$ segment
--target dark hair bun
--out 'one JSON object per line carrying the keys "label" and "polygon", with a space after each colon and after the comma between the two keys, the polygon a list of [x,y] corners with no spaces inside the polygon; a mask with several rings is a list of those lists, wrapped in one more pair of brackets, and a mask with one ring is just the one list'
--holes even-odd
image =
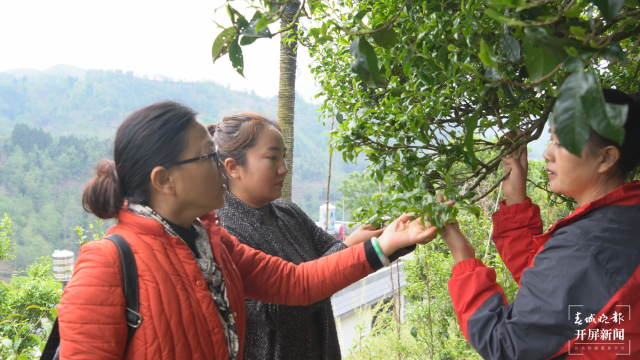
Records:
{"label": "dark hair bun", "polygon": [[118,211],[124,206],[124,198],[119,188],[118,177],[115,162],[111,160],[102,160],[97,163],[95,171],[97,176],[89,180],[85,186],[82,197],[82,201],[84,210],[93,214],[102,219],[116,218]]}

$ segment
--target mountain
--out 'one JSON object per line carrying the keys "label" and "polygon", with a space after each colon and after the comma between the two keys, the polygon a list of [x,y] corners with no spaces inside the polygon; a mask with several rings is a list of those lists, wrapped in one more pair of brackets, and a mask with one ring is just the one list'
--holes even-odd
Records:
{"label": "mountain", "polygon": [[61,76],[70,76],[77,77],[82,79],[88,70],[69,65],[59,64],[60,65],[55,65],[47,69],[41,71],[36,69],[27,68],[7,70],[2,73],[7,74],[20,78],[23,76],[31,76],[41,74],[49,74]]}

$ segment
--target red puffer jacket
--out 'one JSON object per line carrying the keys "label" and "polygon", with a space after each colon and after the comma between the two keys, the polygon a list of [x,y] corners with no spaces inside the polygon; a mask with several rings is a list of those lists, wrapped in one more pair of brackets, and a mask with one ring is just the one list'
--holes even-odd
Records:
{"label": "red puffer jacket", "polygon": [[[217,311],[200,269],[189,247],[177,237],[171,237],[157,221],[136,215],[124,209],[119,212],[118,223],[108,231],[124,237],[132,247],[137,263],[142,324],[137,330],[126,352],[126,359],[229,359],[225,337]],[[321,300],[374,271],[367,259],[365,244],[360,244],[330,256],[296,266],[279,258],[270,256],[240,243],[220,226],[217,216],[212,213],[200,218],[207,229],[216,262],[221,265],[231,309],[237,315],[236,321],[240,344],[239,360],[241,359],[245,328],[245,308],[244,297],[261,301],[290,305],[307,305]],[[82,246],[72,277],[64,292],[58,309],[61,340],[61,359],[123,359],[128,328],[125,322],[125,300],[122,288],[122,275],[119,254],[112,242],[103,240]]]}

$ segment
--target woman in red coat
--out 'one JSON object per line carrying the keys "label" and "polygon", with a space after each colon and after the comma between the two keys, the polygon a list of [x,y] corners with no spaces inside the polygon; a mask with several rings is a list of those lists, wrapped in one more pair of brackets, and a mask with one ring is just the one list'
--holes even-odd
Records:
{"label": "woman in red coat", "polygon": [[617,90],[604,89],[604,98],[609,104],[628,105],[624,143],[620,145],[592,131],[580,158],[572,154],[558,141],[553,125],[551,143],[545,152],[550,191],[574,198],[579,206],[572,214],[554,224],[547,232],[543,233],[539,207],[533,204],[526,194],[527,164],[526,150],[519,160],[512,158],[504,159],[505,173],[512,171],[503,184],[506,199],[500,204],[500,210],[493,215],[493,239],[500,255],[519,287],[515,300],[508,304],[501,288],[496,282],[495,271],[476,259],[473,248],[455,225],[447,226],[442,235],[456,261],[448,287],[462,332],[484,359],[546,359],[550,358],[623,359],[640,359],[640,321],[638,314],[640,303],[640,181],[624,182],[640,163],[640,104],[631,97]]}
{"label": "woman in red coat", "polygon": [[426,241],[434,236],[436,229],[425,230],[418,221],[409,222],[405,215],[393,222],[378,239],[372,239],[321,259],[296,265],[260,252],[240,243],[223,229],[213,211],[224,204],[225,181],[213,142],[206,128],[195,119],[196,113],[189,108],[173,102],[161,102],[131,113],[118,129],[114,146],[114,161],[101,161],[97,167],[97,176],[88,183],[83,194],[84,208],[102,219],[117,218],[118,222],[109,231],[125,238],[131,246],[137,263],[141,323],[127,348],[127,327],[119,255],[113,243],[104,240],[83,245],[72,278],[64,292],[58,309],[61,343],[59,351],[62,359],[241,359],[245,325],[244,297],[261,301],[292,305],[307,305],[321,300],[373,272],[389,260],[385,257],[403,247]]}

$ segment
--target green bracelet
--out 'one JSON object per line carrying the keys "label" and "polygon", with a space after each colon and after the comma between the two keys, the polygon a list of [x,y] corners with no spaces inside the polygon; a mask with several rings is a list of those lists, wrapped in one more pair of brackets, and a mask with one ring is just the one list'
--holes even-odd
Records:
{"label": "green bracelet", "polygon": [[390,263],[388,259],[384,254],[380,246],[376,237],[373,237],[371,240],[372,245],[378,256],[382,264],[386,267],[390,265]]}

